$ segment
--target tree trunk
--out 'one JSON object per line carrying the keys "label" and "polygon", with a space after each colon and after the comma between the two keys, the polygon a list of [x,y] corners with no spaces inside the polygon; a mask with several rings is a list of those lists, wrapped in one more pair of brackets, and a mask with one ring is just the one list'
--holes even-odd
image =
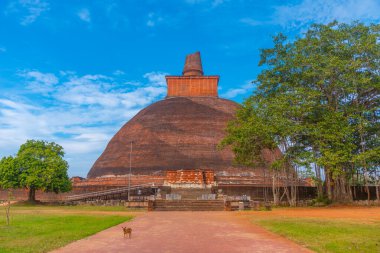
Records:
{"label": "tree trunk", "polygon": [[371,196],[369,186],[367,182],[366,186],[367,198],[368,203],[369,203]]}
{"label": "tree trunk", "polygon": [[349,184],[343,175],[341,175],[335,179],[334,182],[334,200],[338,202],[351,202],[352,200],[352,194],[349,193],[350,184],[349,186]]}
{"label": "tree trunk", "polygon": [[[288,203],[290,206],[294,206],[293,197],[293,183],[291,178],[290,180],[290,174],[289,169],[286,169],[284,168],[283,172],[286,176],[286,182],[284,182],[283,186],[283,190],[284,190],[283,194],[280,199],[280,203],[282,200],[283,196],[286,196]],[[289,187],[290,189],[290,194],[289,191]]]}
{"label": "tree trunk", "polygon": [[[367,194],[367,199],[369,205],[370,197],[371,199],[368,180],[369,176],[368,177],[367,163],[365,159],[363,162],[364,177],[365,181],[365,187]],[[365,153],[366,149],[365,145],[362,143],[366,143],[364,141],[362,130],[363,128],[361,120],[360,123],[360,128],[359,130],[361,143],[362,151],[362,153]]]}
{"label": "tree trunk", "polygon": [[292,177],[291,192],[292,206],[297,206],[297,197],[298,191],[297,187],[298,183],[298,177],[299,173],[298,171],[298,167],[296,167],[296,173],[291,173]]}
{"label": "tree trunk", "polygon": [[317,180],[317,194],[318,198],[322,198],[323,196],[323,186],[321,176],[321,171],[320,167],[316,164],[314,164],[315,172]]}
{"label": "tree trunk", "polygon": [[10,224],[10,210],[11,204],[12,192],[9,188],[8,193],[8,195],[7,204],[5,209],[6,213],[6,223],[8,227]]}
{"label": "tree trunk", "polygon": [[274,205],[278,205],[279,203],[280,194],[280,190],[276,181],[277,177],[276,179],[276,173],[273,173],[272,188],[273,195]]}
{"label": "tree trunk", "polygon": [[333,199],[332,192],[331,176],[329,172],[328,172],[324,175],[326,175],[326,181],[327,195],[329,200],[332,200]]}
{"label": "tree trunk", "polygon": [[380,203],[380,175],[378,175],[378,170],[375,171],[375,175],[376,181],[375,179],[376,196],[377,202]]}
{"label": "tree trunk", "polygon": [[347,188],[346,192],[347,190],[349,200],[350,202],[353,201],[352,186],[349,182],[346,184],[346,190]]}
{"label": "tree trunk", "polygon": [[365,191],[367,194],[367,200],[369,204],[369,202],[371,197],[370,192],[368,178],[368,172],[365,164],[364,169],[364,175],[365,187]]}
{"label": "tree trunk", "polygon": [[[352,192],[353,196],[353,200],[356,200],[357,199],[356,194],[356,189],[355,174],[354,176],[355,172],[353,175],[353,181],[352,179],[353,183],[352,187],[353,185]],[[358,178],[358,174],[356,176],[356,180],[359,181]],[[358,173],[358,171],[356,172]]]}
{"label": "tree trunk", "polygon": [[[264,202],[267,203],[268,201],[268,188],[266,187],[264,187],[264,193],[263,191],[264,197]],[[266,186],[267,184],[266,175],[266,171],[267,170],[263,169],[263,174],[264,178],[263,185]]]}
{"label": "tree trunk", "polygon": [[30,186],[28,200],[30,202],[34,202],[36,201],[35,196],[35,190],[36,192],[35,188],[31,187]]}

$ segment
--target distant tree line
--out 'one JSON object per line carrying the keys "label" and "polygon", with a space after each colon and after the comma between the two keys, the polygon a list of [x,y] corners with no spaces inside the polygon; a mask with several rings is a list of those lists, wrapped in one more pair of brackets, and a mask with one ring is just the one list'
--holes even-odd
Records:
{"label": "distant tree line", "polygon": [[[282,177],[291,189],[287,194],[290,205],[295,205],[296,186],[300,170],[311,172],[320,198],[325,197],[333,201],[353,201],[351,186],[360,185],[365,187],[369,200],[371,196],[368,186],[376,186],[376,198],[380,201],[380,109],[380,25],[375,24],[367,25],[357,22],[350,24],[334,22],[326,25],[313,24],[301,39],[289,40],[282,33],[273,38],[274,47],[261,50],[261,59],[259,65],[265,67],[255,82],[257,87],[252,96],[245,100],[234,121],[229,123],[226,138],[221,142],[222,147],[229,146],[234,150],[236,163],[254,166],[270,163],[263,158],[262,149],[274,151],[280,147],[283,155],[270,162],[271,175],[273,182]],[[279,195],[274,183],[274,201],[279,201]]]}

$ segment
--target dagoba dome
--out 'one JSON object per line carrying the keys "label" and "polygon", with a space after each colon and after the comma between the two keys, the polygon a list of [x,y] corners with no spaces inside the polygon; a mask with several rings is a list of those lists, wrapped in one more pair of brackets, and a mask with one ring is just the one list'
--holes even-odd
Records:
{"label": "dagoba dome", "polygon": [[187,56],[183,76],[166,76],[168,88],[168,93],[166,98],[151,105],[142,110],[122,127],[111,140],[102,154],[92,167],[88,174],[88,178],[100,177],[110,175],[125,175],[129,173],[130,159],[131,154],[131,162],[132,174],[155,175],[164,175],[167,170],[204,169],[217,171],[233,170],[233,154],[231,150],[218,150],[217,146],[225,135],[225,129],[229,120],[233,119],[239,105],[232,101],[218,97],[217,90],[219,76],[204,76],[199,52]]}
{"label": "dagoba dome", "polygon": [[129,160],[131,141],[133,141],[132,148],[132,158],[131,162],[133,174],[163,174],[164,170],[181,169],[205,169],[222,170],[232,166],[233,154],[230,150],[218,151],[217,146],[224,136],[227,122],[233,118],[238,105],[234,102],[216,97],[172,97],[155,103],[144,109],[122,127],[119,131],[111,140],[103,153],[95,163],[88,174],[89,178],[107,175],[123,175],[129,173]]}

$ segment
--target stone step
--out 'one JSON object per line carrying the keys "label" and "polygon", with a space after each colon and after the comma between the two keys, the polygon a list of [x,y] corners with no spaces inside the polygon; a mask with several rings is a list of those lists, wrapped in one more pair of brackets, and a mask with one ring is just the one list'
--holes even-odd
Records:
{"label": "stone step", "polygon": [[153,210],[158,211],[223,211],[224,209],[224,203],[223,201],[213,200],[182,200],[170,201],[162,200],[158,200],[154,202]]}
{"label": "stone step", "polygon": [[171,191],[172,194],[177,194],[181,195],[181,198],[187,200],[195,200],[199,197],[200,197],[204,194],[211,194],[211,189],[205,188],[199,189],[195,189],[177,188],[172,188]]}
{"label": "stone step", "polygon": [[193,204],[197,203],[202,204],[211,204],[220,203],[224,203],[224,201],[222,200],[156,200],[155,203],[165,203],[163,204],[172,203],[176,203]]}
{"label": "stone step", "polygon": [[155,208],[154,211],[224,211],[224,208],[212,208],[214,209],[208,208],[177,208]]}
{"label": "stone step", "polygon": [[203,206],[162,206],[158,207],[154,207],[154,210],[224,210],[224,206],[215,206],[211,207]]}
{"label": "stone step", "polygon": [[224,204],[155,204],[154,206],[158,207],[165,206],[192,206],[207,207],[220,206],[224,206]]}
{"label": "stone step", "polygon": [[186,206],[202,207],[214,207],[225,206],[222,204],[206,205],[193,204],[189,205],[183,204],[158,204],[157,206],[157,204],[153,206],[158,207],[164,207],[169,206],[176,207],[174,206],[182,207],[180,206],[188,207]]}
{"label": "stone step", "polygon": [[156,206],[153,208],[190,208],[199,209],[203,208],[207,209],[218,208],[224,208],[224,205],[221,205],[217,206]]}

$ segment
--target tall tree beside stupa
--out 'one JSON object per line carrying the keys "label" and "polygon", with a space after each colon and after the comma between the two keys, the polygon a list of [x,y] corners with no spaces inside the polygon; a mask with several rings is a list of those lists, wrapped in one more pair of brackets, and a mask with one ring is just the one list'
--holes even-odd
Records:
{"label": "tall tree beside stupa", "polygon": [[282,34],[275,36],[273,48],[262,49],[260,65],[266,67],[257,78],[257,90],[244,104],[243,108],[238,112],[237,117],[228,127],[228,135],[223,144],[232,146],[238,160],[250,163],[263,147],[279,146],[285,155],[274,165],[300,167],[305,168],[314,166],[317,183],[321,191],[324,178],[328,198],[337,201],[352,201],[351,184],[362,184],[367,186],[368,199],[370,199],[369,185],[375,185],[377,189],[377,199],[380,199],[379,187],[380,149],[380,93],[380,25],[366,25],[361,23],[343,24],[333,22],[327,25],[313,24],[302,38],[290,41]]}

